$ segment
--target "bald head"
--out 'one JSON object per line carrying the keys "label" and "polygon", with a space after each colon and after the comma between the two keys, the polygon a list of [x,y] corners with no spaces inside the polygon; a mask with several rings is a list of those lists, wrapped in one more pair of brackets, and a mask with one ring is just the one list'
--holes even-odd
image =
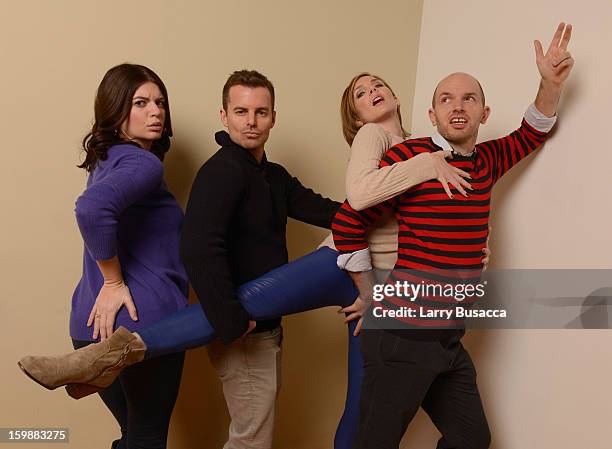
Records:
{"label": "bald head", "polygon": [[482,105],[485,106],[485,96],[481,85],[476,78],[466,73],[460,72],[455,72],[442,79],[437,85],[432,97],[432,108],[435,108],[436,99],[441,95],[445,93],[454,85],[461,84],[467,87],[472,86],[473,93],[477,94],[478,98],[482,100]]}

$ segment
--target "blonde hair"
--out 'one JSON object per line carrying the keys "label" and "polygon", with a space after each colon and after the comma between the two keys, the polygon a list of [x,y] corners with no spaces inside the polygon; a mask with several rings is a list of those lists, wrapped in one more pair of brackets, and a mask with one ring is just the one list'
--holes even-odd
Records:
{"label": "blonde hair", "polygon": [[[340,110],[341,116],[343,134],[348,144],[352,145],[355,136],[362,125],[358,125],[357,122],[361,119],[357,113],[353,93],[356,82],[361,78],[365,76],[370,76],[379,80],[390,90],[395,98],[395,94],[389,84],[380,77],[367,72],[363,72],[352,78],[349,84],[344,91],[342,97]],[[408,137],[410,134],[403,129],[401,113],[399,105],[398,104],[397,112],[401,128],[403,133],[403,137]]]}

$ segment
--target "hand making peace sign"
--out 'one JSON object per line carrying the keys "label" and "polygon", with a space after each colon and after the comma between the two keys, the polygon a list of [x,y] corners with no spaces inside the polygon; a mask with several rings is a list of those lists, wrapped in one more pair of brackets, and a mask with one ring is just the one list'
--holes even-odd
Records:
{"label": "hand making peace sign", "polygon": [[561,85],[565,82],[574,64],[574,61],[569,51],[566,50],[571,37],[572,28],[571,24],[560,23],[554,35],[546,54],[544,54],[542,44],[538,39],[534,41],[536,56],[536,63],[543,81]]}

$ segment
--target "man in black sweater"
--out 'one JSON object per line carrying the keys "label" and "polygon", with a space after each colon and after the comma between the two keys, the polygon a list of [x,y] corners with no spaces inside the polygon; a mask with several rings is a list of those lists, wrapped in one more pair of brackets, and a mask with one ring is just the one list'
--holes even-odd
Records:
{"label": "man in black sweater", "polygon": [[193,287],[209,320],[220,338],[208,346],[210,360],[220,376],[231,419],[228,441],[223,449],[272,448],[275,400],[280,385],[281,343],[282,337],[281,318],[254,322],[236,297],[236,287],[288,262],[285,231],[288,217],[329,229],[340,203],[327,199],[305,187],[280,165],[267,161],[264,146],[275,121],[274,88],[266,77],[255,71],[242,70],[232,73],[223,89],[221,119],[227,130],[216,133],[215,138],[221,149],[202,166],[195,179],[186,211],[181,244],[181,255]]}

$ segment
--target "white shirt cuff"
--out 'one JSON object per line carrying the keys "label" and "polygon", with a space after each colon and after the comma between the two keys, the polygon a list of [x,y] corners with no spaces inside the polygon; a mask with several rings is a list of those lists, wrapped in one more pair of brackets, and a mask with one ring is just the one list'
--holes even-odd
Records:
{"label": "white shirt cuff", "polygon": [[528,124],[534,128],[538,131],[548,133],[553,127],[557,119],[556,115],[552,117],[548,117],[540,112],[536,107],[534,103],[530,104],[525,113],[524,117]]}
{"label": "white shirt cuff", "polygon": [[341,269],[353,272],[359,272],[368,271],[372,270],[371,257],[370,253],[369,248],[364,248],[366,249],[359,250],[352,253],[342,254],[338,256],[337,261],[337,266]]}

